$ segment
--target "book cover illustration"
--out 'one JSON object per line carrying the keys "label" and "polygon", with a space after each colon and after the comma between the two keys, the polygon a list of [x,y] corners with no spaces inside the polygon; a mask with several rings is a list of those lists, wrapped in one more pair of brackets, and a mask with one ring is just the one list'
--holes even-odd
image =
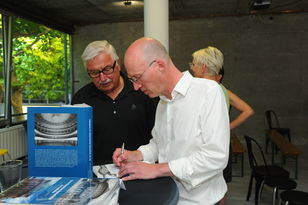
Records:
{"label": "book cover illustration", "polygon": [[0,202],[15,204],[13,203],[36,204],[48,204],[65,205],[69,204],[80,205],[118,205],[119,187],[119,181],[117,178],[107,179],[97,178],[93,179],[70,177],[28,177],[19,183],[3,192],[0,195]]}
{"label": "book cover illustration", "polygon": [[73,113],[34,113],[35,127],[34,126],[35,133],[35,144],[38,145],[63,146],[76,146],[78,141],[77,140],[77,114]]}
{"label": "book cover illustration", "polygon": [[72,106],[68,107],[28,107],[28,156],[29,176],[40,176],[63,177],[77,177],[92,178],[92,107],[88,106]]}

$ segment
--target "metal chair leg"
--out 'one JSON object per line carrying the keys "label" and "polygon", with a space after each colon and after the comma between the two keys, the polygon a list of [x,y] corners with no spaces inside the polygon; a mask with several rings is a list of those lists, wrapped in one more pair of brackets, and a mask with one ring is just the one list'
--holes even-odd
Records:
{"label": "metal chair leg", "polygon": [[258,205],[261,205],[261,197],[264,185],[264,180],[262,180],[259,190],[258,199],[259,197],[258,201]]}
{"label": "metal chair leg", "polygon": [[276,203],[276,195],[278,188],[277,190],[277,185],[275,188],[274,186],[273,193],[273,205],[277,204]]}
{"label": "metal chair leg", "polygon": [[259,198],[259,194],[260,186],[263,181],[263,179],[261,180],[256,180],[255,191],[255,205],[258,205],[259,201],[258,203]]}

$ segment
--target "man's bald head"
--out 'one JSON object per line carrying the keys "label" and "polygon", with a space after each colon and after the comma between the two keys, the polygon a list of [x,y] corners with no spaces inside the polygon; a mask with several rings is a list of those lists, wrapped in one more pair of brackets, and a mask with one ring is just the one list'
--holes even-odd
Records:
{"label": "man's bald head", "polygon": [[128,76],[134,83],[134,87],[136,90],[141,89],[145,93],[151,97],[155,97],[159,95],[163,95],[171,99],[171,92],[177,82],[182,75],[180,71],[175,67],[166,50],[164,46],[158,41],[152,38],[147,38],[143,37],[133,42],[128,48],[125,54],[124,61]]}
{"label": "man's bald head", "polygon": [[161,59],[168,60],[169,56],[166,49],[165,48],[160,42],[152,38],[148,38],[144,37],[139,39],[138,39],[131,44],[128,48],[125,54],[124,61],[127,67],[126,62],[131,63],[129,62],[133,62],[137,60],[139,61],[143,61],[147,64],[154,59],[159,58],[163,58]]}

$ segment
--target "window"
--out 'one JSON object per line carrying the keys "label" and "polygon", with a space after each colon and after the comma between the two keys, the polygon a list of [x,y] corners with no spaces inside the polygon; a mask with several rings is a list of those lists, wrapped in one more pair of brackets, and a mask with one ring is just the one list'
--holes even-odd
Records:
{"label": "window", "polygon": [[3,41],[4,37],[2,20],[2,16],[0,13],[0,30],[1,34],[0,43],[0,121],[4,122],[5,118],[5,111],[4,113],[5,107],[5,84],[4,79],[5,74],[4,70],[5,65],[4,64],[4,51],[3,47],[4,47]]}
{"label": "window", "polygon": [[[0,51],[5,54],[8,53],[9,58],[2,58],[7,55],[1,54],[0,64],[2,69],[0,70],[1,96],[8,96],[9,100],[1,100],[1,120],[6,121],[6,125],[16,124],[26,120],[27,106],[34,106],[60,104],[68,103],[69,99],[70,89],[69,63],[68,59],[70,47],[69,40],[70,37],[64,33],[24,19],[12,16],[3,16],[1,28],[5,28],[6,23],[8,28],[3,30],[2,34],[9,38],[1,38],[2,45],[9,45]],[[5,103],[10,105],[5,110]],[[11,95],[4,95],[6,91]],[[6,72],[7,69],[11,72]]]}

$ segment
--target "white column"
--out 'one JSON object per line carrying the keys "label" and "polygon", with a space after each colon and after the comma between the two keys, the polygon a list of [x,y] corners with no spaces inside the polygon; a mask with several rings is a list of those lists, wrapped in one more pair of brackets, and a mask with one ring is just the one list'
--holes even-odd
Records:
{"label": "white column", "polygon": [[166,47],[167,51],[169,50],[169,0],[144,0],[144,36],[154,38],[158,40]]}

